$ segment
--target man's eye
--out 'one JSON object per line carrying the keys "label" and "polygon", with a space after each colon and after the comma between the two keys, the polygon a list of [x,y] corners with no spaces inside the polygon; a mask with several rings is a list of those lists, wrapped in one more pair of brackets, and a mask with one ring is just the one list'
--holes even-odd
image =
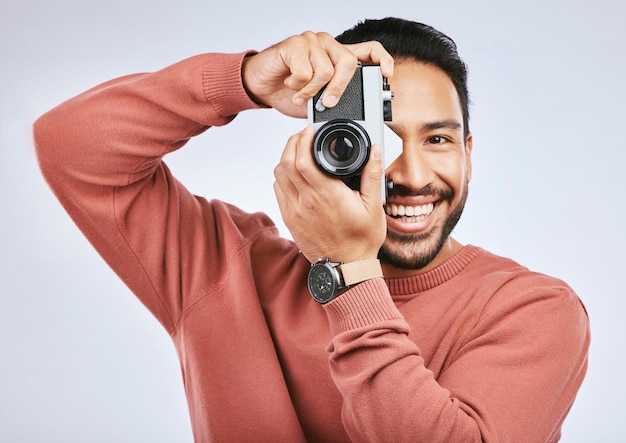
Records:
{"label": "man's eye", "polygon": [[428,143],[433,144],[439,144],[444,143],[448,140],[445,137],[441,136],[433,136],[428,138]]}

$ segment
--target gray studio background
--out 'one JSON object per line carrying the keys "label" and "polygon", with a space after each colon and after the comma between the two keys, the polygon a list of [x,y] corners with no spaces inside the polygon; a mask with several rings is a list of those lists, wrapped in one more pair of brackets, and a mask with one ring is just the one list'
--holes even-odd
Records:
{"label": "gray studio background", "polygon": [[[397,15],[432,24],[453,37],[470,68],[474,171],[467,208],[455,235],[461,242],[482,246],[533,268],[565,279],[577,290],[590,312],[593,337],[589,373],[564,427],[564,442],[624,442],[623,422],[626,385],[623,374],[626,328],[624,290],[624,197],[626,72],[623,59],[626,52],[625,6],[619,0],[502,2],[496,1],[385,1],[314,2],[267,0],[258,2],[90,0],[3,0],[0,9],[0,360],[0,442],[192,442],[177,355],[165,332],[104,264],[65,215],[38,173],[29,127],[38,115],[93,85],[126,73],[155,70],[200,52],[237,52],[250,48],[259,49],[307,29],[337,33],[361,19]],[[272,189],[274,166],[289,135],[301,129],[305,123],[265,110],[241,114],[230,126],[211,130],[168,158],[169,166],[193,192],[233,202],[250,211],[262,210],[280,220]]]}

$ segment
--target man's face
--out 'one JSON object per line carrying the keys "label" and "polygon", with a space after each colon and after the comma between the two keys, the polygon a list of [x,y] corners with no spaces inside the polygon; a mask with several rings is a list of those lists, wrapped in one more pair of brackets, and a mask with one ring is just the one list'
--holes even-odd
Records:
{"label": "man's face", "polygon": [[391,88],[395,95],[393,102],[393,121],[387,124],[403,140],[403,154],[387,168],[386,175],[393,180],[394,188],[389,195],[386,206],[388,234],[380,253],[380,261],[397,269],[423,272],[441,264],[458,250],[458,244],[448,237],[460,217],[467,195],[467,189],[471,174],[471,135],[464,138],[462,111],[458,95],[450,78],[441,70],[434,66],[411,61],[396,62],[393,76],[390,80]]}

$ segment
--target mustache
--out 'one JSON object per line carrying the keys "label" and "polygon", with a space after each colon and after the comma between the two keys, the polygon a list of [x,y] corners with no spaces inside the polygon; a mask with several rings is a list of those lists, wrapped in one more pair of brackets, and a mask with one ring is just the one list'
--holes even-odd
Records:
{"label": "mustache", "polygon": [[454,197],[454,192],[449,188],[436,187],[430,184],[418,190],[415,190],[400,184],[396,184],[392,182],[388,185],[387,193],[388,197],[405,197],[428,196],[436,196],[438,199],[451,202]]}

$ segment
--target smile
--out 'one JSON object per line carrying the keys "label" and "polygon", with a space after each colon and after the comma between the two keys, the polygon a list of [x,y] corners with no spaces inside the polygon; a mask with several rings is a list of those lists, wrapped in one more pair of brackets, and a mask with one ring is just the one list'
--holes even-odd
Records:
{"label": "smile", "polygon": [[434,211],[434,204],[432,203],[418,206],[408,206],[393,204],[389,204],[385,206],[385,211],[387,215],[394,217],[402,218],[403,221],[412,222],[418,222],[428,217]]}

